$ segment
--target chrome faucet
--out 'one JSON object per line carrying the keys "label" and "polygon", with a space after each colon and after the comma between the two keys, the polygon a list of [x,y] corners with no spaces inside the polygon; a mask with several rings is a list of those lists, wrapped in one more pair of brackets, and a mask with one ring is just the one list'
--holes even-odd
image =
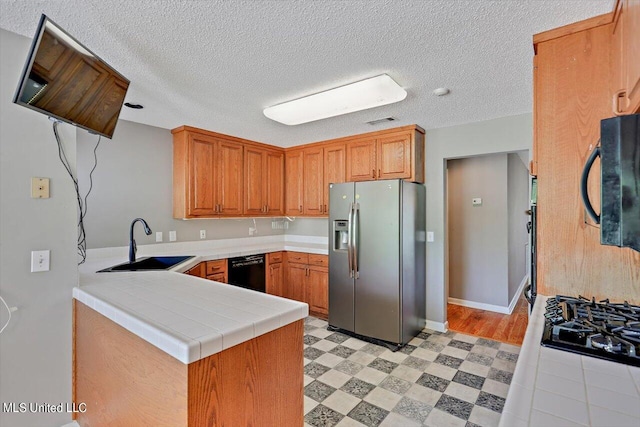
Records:
{"label": "chrome faucet", "polygon": [[137,246],[134,237],[134,227],[135,223],[139,221],[143,223],[145,234],[150,235],[152,231],[145,220],[141,218],[137,218],[132,221],[130,228],[130,234],[129,257],[129,262],[131,263],[135,262]]}

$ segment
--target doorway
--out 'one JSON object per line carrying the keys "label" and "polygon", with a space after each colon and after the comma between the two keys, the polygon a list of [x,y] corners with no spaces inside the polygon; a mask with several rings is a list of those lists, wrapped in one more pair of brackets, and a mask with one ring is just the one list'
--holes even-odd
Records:
{"label": "doorway", "polygon": [[446,217],[447,239],[445,250],[447,254],[447,317],[450,329],[461,332],[519,345],[522,341],[528,318],[526,301],[522,297],[524,288],[528,281],[527,255],[529,250],[529,237],[526,225],[528,221],[529,195],[528,150],[518,152],[493,154],[446,160]]}

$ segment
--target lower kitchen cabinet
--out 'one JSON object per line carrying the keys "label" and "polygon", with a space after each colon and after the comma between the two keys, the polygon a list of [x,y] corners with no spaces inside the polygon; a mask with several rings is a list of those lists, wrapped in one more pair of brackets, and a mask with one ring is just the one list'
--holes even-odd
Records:
{"label": "lower kitchen cabinet", "polygon": [[322,318],[327,318],[328,314],[328,256],[324,255],[289,252],[287,256],[286,271],[285,276],[284,297],[304,302],[308,304],[310,314]]}
{"label": "lower kitchen cabinet", "polygon": [[267,265],[265,281],[266,289],[266,293],[278,296],[284,296],[283,291],[284,279],[283,252],[275,252],[267,254]]}
{"label": "lower kitchen cabinet", "polygon": [[221,259],[210,261],[202,262],[183,273],[190,275],[207,279],[223,283],[228,283],[228,278],[227,259]]}

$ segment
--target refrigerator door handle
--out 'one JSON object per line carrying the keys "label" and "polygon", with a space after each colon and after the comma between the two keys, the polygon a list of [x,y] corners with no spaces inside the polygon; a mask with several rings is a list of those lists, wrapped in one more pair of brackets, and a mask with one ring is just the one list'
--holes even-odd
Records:
{"label": "refrigerator door handle", "polygon": [[352,244],[353,228],[353,215],[354,211],[353,207],[353,203],[350,203],[349,209],[348,220],[348,224],[347,228],[348,238],[347,248],[348,264],[350,278],[354,278],[353,259],[353,248]]}
{"label": "refrigerator door handle", "polygon": [[352,242],[353,248],[353,269],[355,278],[358,279],[359,277],[358,255],[359,235],[359,203],[355,202],[353,208],[353,222],[352,226],[353,236]]}

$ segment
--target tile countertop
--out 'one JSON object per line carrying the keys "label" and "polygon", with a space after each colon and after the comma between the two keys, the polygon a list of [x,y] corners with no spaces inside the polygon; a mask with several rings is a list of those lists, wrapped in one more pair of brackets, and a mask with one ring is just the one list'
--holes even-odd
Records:
{"label": "tile countertop", "polygon": [[544,314],[547,297],[538,295],[529,323],[499,425],[503,427],[534,426],[557,427],[582,426],[600,426],[605,427],[640,426],[640,368],[540,346],[544,323]]}
{"label": "tile countertop", "polygon": [[138,336],[186,364],[196,361],[308,316],[307,304],[187,275],[181,273],[202,261],[285,250],[327,254],[326,238],[302,238],[295,235],[293,241],[285,240],[284,236],[267,236],[260,238],[178,243],[173,245],[150,245],[139,248],[138,257],[152,255],[196,255],[168,271],[95,273],[95,271],[127,261],[127,248],[113,248],[90,250],[87,260],[79,269],[81,285],[73,289],[73,297]]}

